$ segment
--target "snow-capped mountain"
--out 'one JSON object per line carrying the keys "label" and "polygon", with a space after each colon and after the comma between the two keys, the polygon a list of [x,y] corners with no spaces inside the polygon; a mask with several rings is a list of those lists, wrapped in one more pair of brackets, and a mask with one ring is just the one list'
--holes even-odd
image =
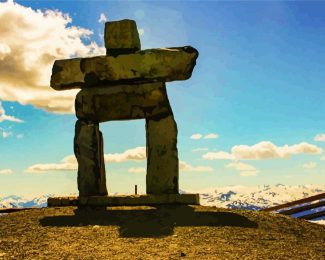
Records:
{"label": "snow-capped mountain", "polygon": [[17,208],[36,207],[46,207],[47,205],[47,198],[50,197],[57,196],[59,195],[51,194],[41,195],[43,196],[33,197],[25,197],[13,195],[8,196],[4,197],[0,197],[0,209],[3,208]]}
{"label": "snow-capped mountain", "polygon": [[[213,206],[224,208],[257,210],[281,204],[311,196],[325,192],[325,185],[305,185],[291,186],[280,184],[275,185],[265,185],[252,187],[242,186],[232,186],[213,188],[202,190],[180,190],[180,193],[200,193],[200,205]],[[47,197],[60,196],[60,194],[49,194],[36,197],[24,197],[12,195],[4,197],[0,197],[0,208],[38,207],[47,207]],[[324,224],[325,219],[321,218],[318,222],[320,224]],[[66,196],[76,196],[77,194],[73,193]],[[112,195],[119,195],[119,193],[109,194]]]}
{"label": "snow-capped mountain", "polygon": [[325,192],[325,185],[305,185],[291,186],[280,184],[275,185],[264,185],[255,187],[239,186],[231,186],[218,188],[214,188],[196,191],[195,190],[189,191],[182,191],[185,193],[200,193],[200,201],[201,205],[212,206],[235,209],[237,208],[244,209],[257,210],[281,204],[311,196],[324,192]]}
{"label": "snow-capped mountain", "polygon": [[[200,193],[200,204],[202,205],[236,209],[242,209],[257,210],[274,206],[319,194],[325,192],[325,185],[305,185],[291,186],[280,184],[275,185],[264,185],[255,187],[235,186],[208,189],[197,191],[181,191],[184,193]],[[295,217],[308,214],[323,210],[325,209],[325,207],[322,207],[291,215]],[[325,220],[324,216],[310,221],[315,223],[325,225]]]}
{"label": "snow-capped mountain", "polygon": [[[277,205],[315,195],[320,193],[325,192],[325,185],[305,185],[291,186],[280,184],[275,185],[265,185],[252,187],[242,186],[232,186],[213,188],[202,190],[180,190],[180,193],[200,193],[200,201],[201,205],[212,206],[227,208],[236,208],[256,210]],[[48,194],[37,197],[24,197],[12,195],[4,197],[0,197],[0,208],[21,207],[47,207],[47,198],[53,196],[60,196],[60,194]],[[73,196],[77,194],[70,194],[67,196]],[[120,193],[114,193],[113,195],[117,195]]]}

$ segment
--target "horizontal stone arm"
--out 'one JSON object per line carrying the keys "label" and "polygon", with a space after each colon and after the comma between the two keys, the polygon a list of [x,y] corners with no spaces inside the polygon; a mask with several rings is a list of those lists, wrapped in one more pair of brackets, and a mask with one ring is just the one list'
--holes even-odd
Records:
{"label": "horizontal stone arm", "polygon": [[168,98],[165,83],[158,82],[156,83],[151,83],[131,85],[118,85],[111,88],[99,87],[87,88],[83,89],[77,94],[75,102],[76,116],[85,121],[89,121],[102,122],[116,120],[124,120],[139,119],[164,116],[172,114],[172,110]]}
{"label": "horizontal stone arm", "polygon": [[59,60],[55,61],[52,72],[51,83],[51,87],[57,90],[65,90],[69,89],[99,86],[109,86],[119,84],[135,84],[162,81],[160,82],[168,82],[176,80],[185,80],[190,78],[198,56],[198,51],[190,46],[180,47],[161,49],[151,49],[140,51],[130,54],[114,56],[99,56],[90,58]]}

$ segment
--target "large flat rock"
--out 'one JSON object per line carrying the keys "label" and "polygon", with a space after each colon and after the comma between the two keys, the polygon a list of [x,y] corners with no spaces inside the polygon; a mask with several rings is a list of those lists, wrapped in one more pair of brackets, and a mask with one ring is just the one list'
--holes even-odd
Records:
{"label": "large flat rock", "polygon": [[120,120],[141,119],[155,116],[172,114],[172,113],[167,94],[165,84],[160,82],[155,83],[151,83],[131,85],[120,85],[112,87],[99,87],[82,89],[76,96],[75,105],[76,115],[79,119],[95,121],[96,122],[102,122],[114,120]]}
{"label": "large flat rock", "polygon": [[161,49],[150,49],[129,54],[125,54],[114,56],[100,56],[89,58],[83,58],[60,60],[55,61],[52,71],[51,82],[51,87],[57,90],[63,90],[75,88],[79,88],[99,86],[108,86],[114,84],[131,84],[162,81],[160,82],[168,82],[176,80],[185,80],[190,78],[198,56],[198,51],[192,47],[188,46],[184,47],[180,47]]}
{"label": "large flat rock", "polygon": [[114,206],[151,205],[177,204],[192,205],[199,205],[199,194],[159,194],[155,195],[151,194],[145,195],[132,195],[110,196],[96,196],[82,197],[80,198],[76,196],[64,197],[56,197],[48,198],[48,207],[69,206],[75,206],[79,205],[84,206]]}

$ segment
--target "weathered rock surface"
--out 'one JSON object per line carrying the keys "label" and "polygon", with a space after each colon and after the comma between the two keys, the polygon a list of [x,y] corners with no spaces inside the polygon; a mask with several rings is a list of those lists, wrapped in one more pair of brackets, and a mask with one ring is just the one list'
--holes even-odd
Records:
{"label": "weathered rock surface", "polygon": [[52,72],[51,83],[51,87],[57,90],[63,90],[75,88],[79,88],[101,86],[116,84],[132,84],[161,81],[166,82],[177,80],[185,80],[190,78],[198,55],[197,50],[189,46],[184,47],[163,49],[151,49],[125,55],[111,56],[99,56],[90,58],[59,60],[55,61]]}
{"label": "weathered rock surface", "polygon": [[147,152],[147,158],[146,193],[149,194],[178,194],[178,180],[179,176],[177,142],[177,126],[172,114],[166,117],[146,118],[146,130]]}
{"label": "weathered rock surface", "polygon": [[162,115],[170,114],[172,113],[167,94],[165,84],[157,82],[159,83],[151,83],[135,85],[124,85],[102,88],[99,87],[95,88],[83,89],[77,94],[75,103],[76,115],[79,119],[89,120],[97,122],[116,120],[138,119]]}
{"label": "weathered rock surface", "polygon": [[86,196],[107,195],[106,182],[105,171],[105,167],[103,153],[103,139],[102,134],[99,130],[98,123],[94,123],[77,120],[75,128],[74,149],[75,155],[77,159],[78,163],[78,184],[79,196]]}
{"label": "weathered rock surface", "polygon": [[129,195],[107,196],[94,196],[84,197],[80,198],[76,196],[64,197],[54,197],[48,198],[48,207],[69,206],[121,206],[142,205],[146,206],[151,205],[173,204],[194,205],[199,205],[199,194],[149,194],[144,195]]}
{"label": "weathered rock surface", "polygon": [[135,21],[126,19],[125,20],[109,22],[105,23],[105,31],[104,35],[105,45],[107,51],[107,55],[116,55],[121,54],[132,53],[137,51],[141,49],[139,34],[137,28]]}
{"label": "weathered rock surface", "polygon": [[50,86],[56,90],[64,90],[76,88],[79,88],[85,84],[84,78],[84,74],[82,72],[80,68],[80,63],[81,59],[79,58],[73,58],[75,59],[63,60],[56,60],[53,66],[52,71]]}
{"label": "weathered rock surface", "polygon": [[74,149],[79,164],[78,173],[78,182],[79,196],[83,198],[91,196],[102,196],[107,195],[103,149],[103,139],[97,123],[113,120],[146,119],[147,161],[147,168],[146,185],[148,194],[178,194],[178,180],[179,176],[177,142],[177,128],[169,102],[166,90],[165,83],[176,80],[185,80],[191,77],[199,52],[191,46],[142,50],[135,21],[127,20],[109,22],[105,24],[105,38],[106,56],[58,60],[53,65],[51,80],[51,87],[57,90],[63,90],[77,88],[83,89],[78,93],[75,102],[76,115],[78,119],[75,130]]}

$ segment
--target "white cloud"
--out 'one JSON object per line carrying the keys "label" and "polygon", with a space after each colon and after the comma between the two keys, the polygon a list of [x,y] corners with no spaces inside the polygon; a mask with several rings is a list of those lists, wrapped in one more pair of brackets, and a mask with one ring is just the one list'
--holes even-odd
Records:
{"label": "white cloud", "polygon": [[213,133],[207,134],[204,136],[201,134],[198,133],[194,134],[189,138],[197,140],[202,138],[207,139],[215,139],[219,137],[219,135]]}
{"label": "white cloud", "polygon": [[234,158],[235,157],[231,154],[226,152],[220,151],[218,152],[209,152],[203,155],[202,157],[203,159],[212,160],[233,160]]}
{"label": "white cloud", "polygon": [[17,134],[16,137],[18,139],[22,139],[24,136],[24,134]]}
{"label": "white cloud", "polygon": [[146,147],[135,147],[137,148],[129,149],[122,153],[106,154],[104,156],[104,160],[107,162],[114,162],[119,163],[131,160],[137,161],[141,161],[146,159]]}
{"label": "white cloud", "polygon": [[179,169],[180,171],[195,172],[210,172],[214,170],[212,167],[206,166],[195,166],[195,167],[183,161],[179,161]]}
{"label": "white cloud", "polygon": [[233,162],[235,163],[230,163],[226,165],[226,168],[232,168],[239,171],[256,171],[256,168],[254,166],[240,162]]}
{"label": "white cloud", "polygon": [[12,134],[12,132],[8,132],[4,131],[3,130],[2,135],[4,139],[10,137]]}
{"label": "white cloud", "polygon": [[194,134],[189,138],[197,140],[202,138],[202,135],[200,134]]}
{"label": "white cloud", "polygon": [[244,145],[237,145],[231,148],[231,153],[223,152],[224,151],[216,152],[210,152],[203,155],[202,158],[210,160],[223,159],[234,159],[257,160],[267,159],[282,158],[289,158],[293,155],[298,154],[319,154],[323,152],[322,148],[308,143],[304,142],[290,146],[289,145],[279,146],[274,145],[272,142],[267,141],[263,141],[252,146]]}
{"label": "white cloud", "polygon": [[247,159],[258,160],[262,159],[285,158],[289,158],[291,155],[304,153],[311,154],[318,154],[322,153],[322,149],[314,145],[310,144],[304,142],[290,146],[289,145],[279,146],[274,145],[272,142],[267,141],[263,141],[252,146],[242,145],[234,146],[232,149],[232,153],[236,159]]}
{"label": "white cloud", "polygon": [[256,176],[258,171],[254,166],[240,162],[232,162],[234,163],[230,163],[225,166],[226,168],[230,168],[234,169],[238,171],[240,171],[240,175],[245,177],[252,176]]}
{"label": "white cloud", "polygon": [[[32,173],[56,171],[74,171],[78,169],[78,164],[75,155],[69,155],[62,159],[60,163],[38,164],[33,165],[27,168],[24,172]],[[135,147],[137,148],[129,149],[122,153],[108,154],[104,154],[104,158],[105,162],[110,162],[119,163],[127,161],[141,161],[146,159],[146,147]]]}
{"label": "white cloud", "polygon": [[2,169],[4,170],[0,170],[0,174],[11,174],[14,172],[10,169]]}
{"label": "white cloud", "polygon": [[204,139],[215,139],[219,137],[219,135],[212,133],[206,135],[205,134]]}
{"label": "white cloud", "polygon": [[[197,166],[195,167],[183,161],[179,161],[179,169],[180,171],[193,172],[209,172],[213,171],[213,168],[205,166]],[[135,168],[130,168],[129,167],[128,172],[133,173],[146,173],[146,168],[142,167],[133,167]]]}
{"label": "white cloud", "polygon": [[87,45],[82,42],[82,38],[89,38],[92,33],[92,31],[79,27],[70,25],[72,19],[67,15],[55,10],[36,11],[13,2],[0,2],[0,99],[8,101],[16,101],[23,105],[30,104],[36,107],[50,112],[61,113],[74,113],[74,102],[75,96],[78,90],[58,91],[53,90],[49,85],[53,62],[57,59],[66,59],[70,57],[80,57],[93,56],[101,54],[105,54],[105,48],[98,46],[94,41]]}
{"label": "white cloud", "polygon": [[49,164],[37,164],[30,166],[27,170],[26,168],[25,172],[32,173],[37,173],[53,171],[73,171],[77,170],[77,168],[75,164],[61,163],[57,164],[53,163]]}
{"label": "white cloud", "polygon": [[107,19],[104,13],[102,13],[101,12],[100,17],[98,21],[100,23],[104,23],[108,20]]}
{"label": "white cloud", "polygon": [[[25,172],[32,173],[42,172],[57,171],[74,171],[78,169],[78,164],[75,155],[69,155],[62,159],[60,163],[40,164],[36,164],[31,166],[25,170]],[[104,158],[105,162],[118,163],[129,161],[142,161],[146,159],[146,147],[135,147],[137,148],[129,149],[122,153],[108,154],[104,154]],[[213,168],[206,166],[193,166],[183,161],[179,161],[179,171],[200,172],[210,172],[214,170]],[[146,172],[146,169],[142,167],[134,167],[128,169],[128,172],[133,173],[141,173]]]}
{"label": "white cloud", "polygon": [[325,160],[325,156],[323,156],[319,159],[321,160]]}
{"label": "white cloud", "polygon": [[314,137],[314,141],[323,142],[325,142],[325,134],[319,134]]}
{"label": "white cloud", "polygon": [[144,34],[144,32],[145,32],[143,28],[139,28],[138,31],[138,32],[140,36]]}
{"label": "white cloud", "polygon": [[[6,115],[6,113],[2,105],[2,103],[0,100],[0,123],[4,121],[9,121],[19,123],[23,122],[23,120],[16,118],[13,116]],[[0,51],[1,53],[1,49]],[[0,62],[1,64],[1,60]]]}
{"label": "white cloud", "polygon": [[35,164],[29,167],[25,170],[25,172],[30,173],[42,173],[56,171],[75,171],[79,168],[78,167],[77,161],[74,155],[70,155],[62,159],[60,163],[39,164]]}
{"label": "white cloud", "polygon": [[317,164],[314,162],[310,162],[303,164],[302,168],[303,167],[305,169],[312,169],[316,168]]}
{"label": "white cloud", "polygon": [[130,173],[146,173],[146,168],[142,167],[132,167],[134,168],[129,168],[128,171]]}
{"label": "white cloud", "polygon": [[63,163],[72,164],[76,164],[77,166],[77,159],[76,159],[75,155],[71,155],[64,157],[62,160]]}
{"label": "white cloud", "polygon": [[193,149],[192,152],[197,152],[210,150],[207,148],[195,148],[197,149]]}
{"label": "white cloud", "polygon": [[245,172],[240,172],[240,176],[246,177],[255,176],[257,175],[257,171],[243,171]]}

